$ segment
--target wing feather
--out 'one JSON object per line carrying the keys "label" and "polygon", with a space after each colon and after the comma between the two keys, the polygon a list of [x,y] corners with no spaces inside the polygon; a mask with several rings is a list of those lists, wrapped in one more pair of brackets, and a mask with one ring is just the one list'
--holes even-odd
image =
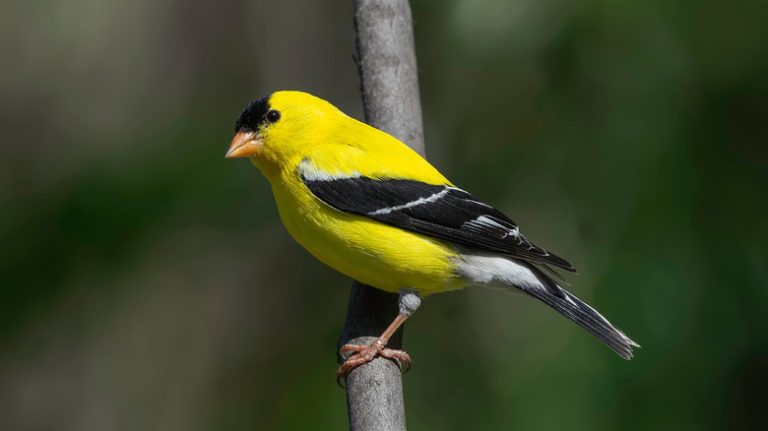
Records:
{"label": "wing feather", "polygon": [[508,255],[541,265],[550,265],[575,273],[575,268],[564,259],[537,246],[527,239],[511,219],[496,209],[475,199],[466,191],[447,185],[435,185],[412,180],[371,178],[357,175],[347,177],[331,176],[320,178],[302,175],[303,182],[315,196],[328,205],[340,211],[364,216],[392,226],[470,247]]}

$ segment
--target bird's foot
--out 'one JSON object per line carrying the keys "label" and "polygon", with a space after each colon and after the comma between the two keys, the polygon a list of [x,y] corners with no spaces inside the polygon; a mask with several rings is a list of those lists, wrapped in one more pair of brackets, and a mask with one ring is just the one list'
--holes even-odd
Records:
{"label": "bird's foot", "polygon": [[377,340],[369,345],[344,344],[339,351],[339,354],[342,358],[351,353],[337,370],[337,381],[341,382],[341,380],[347,376],[352,369],[369,362],[378,356],[396,361],[403,372],[409,371],[412,364],[411,359],[407,352],[400,350],[385,348],[385,344],[381,340]]}

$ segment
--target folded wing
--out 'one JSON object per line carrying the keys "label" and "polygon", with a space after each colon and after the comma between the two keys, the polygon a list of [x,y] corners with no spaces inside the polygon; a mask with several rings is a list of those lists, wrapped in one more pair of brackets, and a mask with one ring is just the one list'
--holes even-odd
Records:
{"label": "folded wing", "polygon": [[447,185],[438,185],[403,179],[371,178],[358,175],[343,176],[321,175],[302,175],[302,180],[314,195],[328,205],[340,211],[364,216],[395,227],[474,248],[503,254],[545,266],[550,265],[572,272],[576,271],[569,262],[535,245],[526,238],[512,220],[496,209],[475,199],[466,191]]}

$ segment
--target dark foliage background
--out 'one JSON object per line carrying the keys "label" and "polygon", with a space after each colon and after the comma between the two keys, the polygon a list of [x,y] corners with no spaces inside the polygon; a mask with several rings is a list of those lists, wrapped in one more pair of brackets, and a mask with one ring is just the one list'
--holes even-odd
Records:
{"label": "dark foliage background", "polygon": [[[303,89],[327,98],[358,119],[362,115],[353,53],[352,2],[143,0],[28,2],[11,0],[0,15],[0,128],[0,428],[6,430],[170,430],[341,429],[346,425],[344,393],[334,385],[335,345],[342,323],[350,281],[319,264],[289,239],[279,222],[267,184],[247,162],[223,160],[235,118],[246,101],[278,89]],[[414,429],[520,429],[623,430],[740,429],[759,427],[768,375],[767,207],[768,169],[768,3],[763,1],[421,0],[413,2],[429,157],[457,183],[511,214],[533,240],[571,259],[581,271],[573,288],[644,346],[631,363],[622,361],[577,327],[526,297],[474,289],[430,298],[406,329],[406,343],[416,366],[405,378],[409,425]]]}

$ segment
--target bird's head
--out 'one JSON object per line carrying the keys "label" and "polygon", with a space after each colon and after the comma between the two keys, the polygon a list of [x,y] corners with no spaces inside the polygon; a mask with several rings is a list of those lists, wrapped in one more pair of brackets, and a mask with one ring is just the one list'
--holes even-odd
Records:
{"label": "bird's head", "polygon": [[258,166],[271,163],[282,165],[300,156],[311,146],[321,140],[324,135],[340,117],[347,117],[342,112],[328,102],[307,93],[295,91],[278,91],[269,96],[253,101],[246,106],[235,124],[235,134],[225,158],[249,157]]}

